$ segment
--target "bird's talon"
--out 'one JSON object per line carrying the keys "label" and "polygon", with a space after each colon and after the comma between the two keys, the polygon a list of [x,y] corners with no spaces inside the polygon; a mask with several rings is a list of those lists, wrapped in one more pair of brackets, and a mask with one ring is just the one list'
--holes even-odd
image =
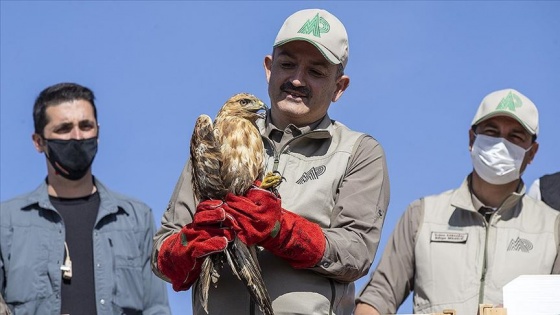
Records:
{"label": "bird's talon", "polygon": [[283,178],[280,174],[279,172],[268,172],[264,177],[262,182],[261,183],[260,188],[264,189],[268,189],[276,187],[280,184]]}

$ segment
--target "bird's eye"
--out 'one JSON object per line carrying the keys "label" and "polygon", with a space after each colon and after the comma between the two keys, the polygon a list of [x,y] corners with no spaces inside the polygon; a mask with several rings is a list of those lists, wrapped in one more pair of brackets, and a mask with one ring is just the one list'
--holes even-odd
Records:
{"label": "bird's eye", "polygon": [[241,99],[240,101],[241,105],[245,105],[249,104],[249,100],[247,99]]}

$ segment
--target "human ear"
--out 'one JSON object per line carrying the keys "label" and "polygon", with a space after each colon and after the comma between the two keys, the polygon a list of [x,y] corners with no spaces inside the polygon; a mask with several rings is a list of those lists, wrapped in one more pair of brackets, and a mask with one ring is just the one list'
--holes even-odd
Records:
{"label": "human ear", "polygon": [[345,75],[342,75],[337,81],[336,85],[337,87],[334,93],[332,98],[332,102],[336,102],[342,95],[346,89],[349,85],[350,81],[349,77]]}
{"label": "human ear", "polygon": [[38,153],[42,153],[46,151],[45,149],[45,145],[44,140],[42,136],[36,133],[34,133],[33,135],[32,133],[32,138],[33,144]]}
{"label": "human ear", "polygon": [[469,130],[469,151],[471,150],[476,137],[476,136],[472,128],[470,129]]}
{"label": "human ear", "polygon": [[272,63],[272,56],[270,55],[266,55],[263,62],[263,65],[265,72],[267,83],[269,83],[271,73]]}
{"label": "human ear", "polygon": [[528,152],[527,153],[527,164],[530,164],[534,158],[538,150],[539,146],[538,142],[534,141],[532,145]]}

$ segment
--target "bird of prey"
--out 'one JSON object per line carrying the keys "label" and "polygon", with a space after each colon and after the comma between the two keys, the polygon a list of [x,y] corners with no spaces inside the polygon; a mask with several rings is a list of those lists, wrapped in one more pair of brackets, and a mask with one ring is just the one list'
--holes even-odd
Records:
{"label": "bird of prey", "polygon": [[[241,196],[258,180],[262,181],[261,188],[274,190],[281,180],[281,176],[270,173],[264,176],[265,166],[265,152],[261,136],[256,126],[255,121],[262,116],[258,111],[266,109],[266,105],[255,96],[247,93],[240,93],[229,98],[219,111],[214,121],[207,115],[200,115],[197,119],[191,139],[190,148],[192,171],[192,179],[194,195],[200,201],[211,199],[225,200],[226,195],[230,193]],[[245,283],[253,300],[264,314],[273,314],[271,300],[261,275],[260,267],[256,258],[256,249],[254,245],[249,247],[236,237],[228,246],[224,252],[213,254],[205,258],[198,283],[199,297],[206,312],[208,312],[208,294],[210,283],[217,283],[219,276],[219,266],[223,264],[224,258],[236,276]]]}

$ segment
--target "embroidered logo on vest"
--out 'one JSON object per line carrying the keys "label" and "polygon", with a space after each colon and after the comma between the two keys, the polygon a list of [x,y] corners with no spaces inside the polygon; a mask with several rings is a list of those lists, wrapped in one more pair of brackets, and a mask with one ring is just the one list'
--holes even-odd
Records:
{"label": "embroidered logo on vest", "polygon": [[322,165],[318,167],[313,167],[308,171],[303,173],[303,175],[295,182],[298,184],[303,184],[310,180],[314,180],[319,178],[320,175],[324,174],[326,170],[326,165]]}
{"label": "embroidered logo on vest", "polygon": [[518,237],[517,238],[516,240],[512,239],[509,244],[507,251],[520,251],[528,253],[529,251],[533,249],[533,245],[530,241],[526,239],[522,239]]}

